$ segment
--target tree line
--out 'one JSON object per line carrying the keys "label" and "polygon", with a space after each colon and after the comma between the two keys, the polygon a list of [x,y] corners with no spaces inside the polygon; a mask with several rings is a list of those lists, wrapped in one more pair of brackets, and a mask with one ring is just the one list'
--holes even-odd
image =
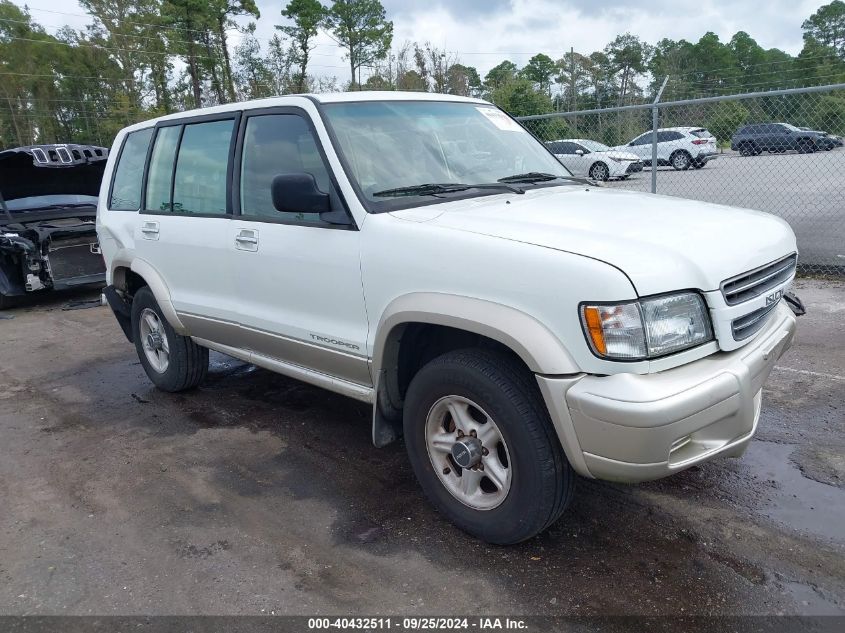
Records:
{"label": "tree line", "polygon": [[[475,67],[462,63],[459,53],[443,50],[427,42],[393,43],[393,24],[379,0],[280,0],[274,36],[267,41],[257,38],[255,21],[261,17],[255,0],[79,0],[92,22],[81,31],[64,26],[51,33],[24,8],[8,0],[0,0],[0,144],[4,147],[42,142],[82,142],[109,145],[116,131],[127,124],[174,111],[288,93],[346,90],[417,90],[484,97],[516,116],[624,105],[650,100],[668,75],[663,100],[845,82],[845,1],[833,0],[803,21],[804,47],[797,56],[761,46],[743,30],[724,43],[710,31],[696,41],[663,39],[652,45],[627,32],[588,55],[571,50],[557,59],[539,51],[522,67],[506,58],[482,76]],[[344,53],[348,74],[343,80],[322,71],[316,43],[322,32]],[[714,109],[712,127],[727,130],[752,114],[740,103]],[[827,115],[845,123],[845,104],[839,96],[815,100]],[[547,138],[571,131],[570,122],[536,130]],[[623,132],[600,124],[597,136],[610,140]]]}

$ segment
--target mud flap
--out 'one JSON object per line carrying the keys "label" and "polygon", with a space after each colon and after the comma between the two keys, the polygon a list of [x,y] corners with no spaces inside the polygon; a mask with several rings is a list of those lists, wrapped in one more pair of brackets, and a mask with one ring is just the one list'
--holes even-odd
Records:
{"label": "mud flap", "polygon": [[131,304],[122,296],[117,291],[113,286],[109,286],[104,289],[104,294],[109,305],[114,313],[115,317],[129,342],[133,342],[131,326]]}

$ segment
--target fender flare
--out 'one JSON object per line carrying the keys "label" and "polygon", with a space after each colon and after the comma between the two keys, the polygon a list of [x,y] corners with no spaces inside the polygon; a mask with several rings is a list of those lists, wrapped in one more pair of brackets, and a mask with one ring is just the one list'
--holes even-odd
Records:
{"label": "fender flare", "polygon": [[550,375],[574,374],[580,372],[576,362],[560,340],[543,324],[531,315],[509,306],[477,298],[441,293],[420,292],[403,295],[390,302],[381,316],[373,344],[373,372],[376,376],[389,362],[390,347],[398,342],[394,333],[396,328],[408,323],[425,323],[455,328],[481,335],[501,343],[518,355],[532,372]]}
{"label": "fender flare", "polygon": [[171,299],[171,294],[163,278],[156,270],[153,266],[144,260],[136,257],[132,259],[130,266],[131,271],[141,276],[147,283],[153,293],[156,300],[164,316],[177,334],[184,335],[188,335],[187,329],[179,318],[173,305]]}

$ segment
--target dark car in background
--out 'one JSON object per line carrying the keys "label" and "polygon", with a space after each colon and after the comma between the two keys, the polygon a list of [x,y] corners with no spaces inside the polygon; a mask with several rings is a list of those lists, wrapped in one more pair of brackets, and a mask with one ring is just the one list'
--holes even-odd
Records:
{"label": "dark car in background", "polygon": [[10,306],[17,298],[27,295],[94,284],[104,285],[105,269],[95,229],[97,198],[109,150],[102,147],[68,144],[17,147],[0,152],[0,309]]}
{"label": "dark car in background", "polygon": [[820,135],[819,142],[818,141],[819,148],[824,150],[829,151],[837,147],[843,147],[843,141],[841,137],[821,130],[812,130],[812,128],[806,127],[800,127],[801,130],[815,132]]}
{"label": "dark car in background", "polygon": [[761,123],[741,126],[734,134],[731,140],[731,149],[737,151],[743,156],[756,156],[763,152],[782,153],[789,151],[796,151],[800,153],[811,153],[824,148],[823,133],[805,130],[787,123]]}

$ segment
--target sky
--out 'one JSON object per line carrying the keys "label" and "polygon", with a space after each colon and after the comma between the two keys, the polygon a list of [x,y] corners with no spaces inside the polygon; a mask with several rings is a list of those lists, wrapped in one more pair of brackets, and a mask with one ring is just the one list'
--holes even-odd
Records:
{"label": "sky", "polygon": [[[652,44],[665,37],[695,41],[708,31],[714,31],[725,42],[739,29],[748,32],[763,48],[779,48],[796,55],[802,48],[801,22],[825,3],[817,0],[642,0],[638,3],[627,0],[382,0],[389,19],[394,21],[394,46],[409,41],[426,42],[455,54],[464,65],[475,66],[482,75],[505,58],[522,67],[536,52],[543,52],[556,59],[571,48],[585,54],[601,49],[618,34],[629,32]],[[64,24],[80,29],[90,22],[75,0],[25,0],[34,18],[52,33]],[[309,68],[311,75],[337,76],[340,81],[348,80],[348,68],[341,49],[326,35],[321,34]],[[262,15],[257,22],[257,36],[264,44],[275,32],[274,25],[284,22],[280,12],[287,0],[256,0]],[[232,32],[233,42],[237,41],[239,34]]]}

